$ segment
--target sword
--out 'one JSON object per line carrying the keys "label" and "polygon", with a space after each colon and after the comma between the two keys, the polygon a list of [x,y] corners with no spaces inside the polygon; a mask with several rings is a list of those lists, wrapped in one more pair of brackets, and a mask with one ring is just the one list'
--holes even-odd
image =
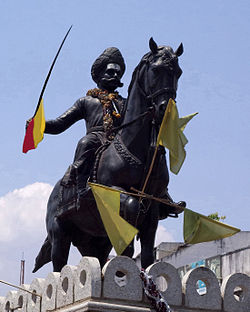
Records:
{"label": "sword", "polygon": [[49,79],[54,66],[58,56],[67,37],[73,25],[71,25],[66,34],[55,56],[48,73],[43,86],[42,89],[41,93],[39,97],[38,103],[33,117],[35,116],[38,109],[43,96],[45,90]]}

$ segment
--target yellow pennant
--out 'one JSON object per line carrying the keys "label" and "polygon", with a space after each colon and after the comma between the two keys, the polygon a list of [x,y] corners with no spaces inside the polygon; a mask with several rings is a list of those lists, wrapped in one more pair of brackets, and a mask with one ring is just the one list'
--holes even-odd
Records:
{"label": "yellow pennant", "polygon": [[200,214],[186,208],[185,208],[184,213],[184,217],[183,234],[185,243],[193,244],[210,241],[220,239],[231,236],[235,234],[240,231],[240,229],[233,227]]}
{"label": "yellow pennant", "polygon": [[178,112],[175,101],[173,99],[169,99],[169,100],[162,122],[159,132],[157,140],[157,146],[161,145],[169,149],[170,169],[173,173],[177,174],[181,168],[186,156],[186,152],[184,148],[188,141],[186,137],[183,132],[187,124],[194,116],[198,114],[198,113],[191,114],[187,116],[180,118]]}
{"label": "yellow pennant", "polygon": [[135,236],[138,232],[138,230],[126,221],[119,215],[120,209],[120,191],[99,184],[89,183],[91,188],[102,220],[106,231],[109,238],[117,254],[117,255],[121,255],[126,248],[131,242]]}

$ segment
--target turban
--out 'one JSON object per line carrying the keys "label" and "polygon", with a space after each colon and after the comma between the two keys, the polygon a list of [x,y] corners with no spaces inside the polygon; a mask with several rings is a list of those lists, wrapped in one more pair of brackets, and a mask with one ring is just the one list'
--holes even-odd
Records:
{"label": "turban", "polygon": [[115,63],[119,65],[120,65],[122,75],[124,74],[125,68],[125,63],[121,53],[118,49],[114,47],[109,47],[111,48],[108,48],[96,59],[91,68],[91,72],[92,78],[96,83],[98,83],[100,76],[101,71],[110,63]]}

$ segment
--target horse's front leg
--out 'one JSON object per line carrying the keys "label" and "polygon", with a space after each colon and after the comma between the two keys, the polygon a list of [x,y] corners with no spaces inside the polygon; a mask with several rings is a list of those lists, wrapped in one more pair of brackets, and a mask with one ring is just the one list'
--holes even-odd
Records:
{"label": "horse's front leg", "polygon": [[[140,205],[139,204],[138,198],[137,198],[123,194],[121,194],[120,199],[120,215],[128,222],[135,227],[138,228],[139,224]],[[123,255],[132,258],[134,253],[134,238],[129,245],[127,247],[122,254]]]}
{"label": "horse's front leg", "polygon": [[125,256],[132,258],[134,253],[134,238],[131,242],[123,252],[122,255]]}
{"label": "horse's front leg", "polygon": [[145,219],[144,223],[140,229],[140,233],[141,253],[141,267],[145,269],[154,262],[154,245],[156,232],[158,224],[158,206],[151,205],[153,206],[149,207],[150,211]]}
{"label": "horse's front leg", "polygon": [[69,236],[63,228],[60,222],[57,218],[55,218],[53,224],[51,233],[52,249],[51,254],[51,258],[53,265],[53,271],[56,272],[60,272],[63,267],[67,264],[69,253],[71,241]]}

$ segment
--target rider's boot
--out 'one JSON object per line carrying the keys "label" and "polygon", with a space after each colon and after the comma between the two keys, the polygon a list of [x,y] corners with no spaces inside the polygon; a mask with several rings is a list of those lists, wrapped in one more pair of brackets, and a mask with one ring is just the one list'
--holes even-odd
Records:
{"label": "rider's boot", "polygon": [[83,197],[84,199],[84,197],[88,191],[87,182],[89,177],[89,173],[86,173],[84,174],[80,172],[79,171],[76,177],[76,190],[77,200],[76,205],[78,210],[80,206],[80,202]]}
{"label": "rider's boot", "polygon": [[[179,214],[183,212],[185,207],[186,207],[186,203],[185,201],[181,201],[177,203],[173,201],[173,200],[169,194],[167,189],[164,195],[162,198],[167,200],[168,202],[169,200],[170,205],[163,203],[165,204],[160,204],[159,209],[159,219],[161,220],[167,218],[168,216],[171,217],[177,218]],[[172,205],[173,204],[175,205]]]}
{"label": "rider's boot", "polygon": [[75,184],[76,176],[75,178],[76,174],[75,169],[73,165],[70,165],[64,175],[62,179],[60,184],[63,186],[69,187],[70,186],[73,184]]}

